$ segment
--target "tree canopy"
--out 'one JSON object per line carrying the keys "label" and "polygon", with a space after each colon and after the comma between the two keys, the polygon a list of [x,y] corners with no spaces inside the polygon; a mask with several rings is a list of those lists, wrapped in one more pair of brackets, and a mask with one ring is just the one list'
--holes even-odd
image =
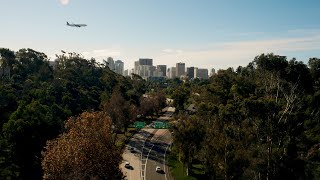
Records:
{"label": "tree canopy", "polygon": [[[173,126],[175,136],[173,143],[184,166],[189,170],[195,162],[200,161],[204,167],[205,175],[208,179],[320,179],[320,137],[319,133],[320,97],[320,62],[318,58],[310,58],[307,65],[300,61],[272,54],[262,54],[257,56],[247,66],[222,70],[208,80],[183,81],[176,79],[166,81],[167,85],[165,90],[150,90],[155,87],[133,73],[132,78],[119,75],[110,70],[106,63],[99,63],[94,59],[86,59],[76,53],[65,53],[57,56],[54,62],[49,60],[45,54],[31,49],[22,49],[16,52],[0,47],[0,179],[46,179],[78,177],[117,179],[123,177],[118,167],[121,150],[114,147],[114,140],[109,132],[125,130],[139,115],[153,117],[165,104],[165,98],[168,96],[174,99],[174,105],[180,113]],[[196,112],[190,116],[185,110],[190,104],[194,105]],[[67,169],[71,166],[77,167],[74,175]],[[106,172],[98,171],[102,169],[107,168]],[[101,162],[104,158],[108,162]],[[93,164],[98,165],[87,168]],[[106,154],[102,150],[110,153]],[[147,92],[146,96],[141,98]]]}
{"label": "tree canopy", "polygon": [[[182,161],[187,170],[191,167],[195,159],[202,162],[204,166],[205,174],[209,179],[316,179],[320,178],[319,169],[319,139],[319,116],[320,110],[318,104],[319,91],[317,58],[310,58],[309,66],[295,59],[287,60],[285,56],[279,56],[272,54],[260,54],[246,67],[240,67],[235,71],[231,68],[220,71],[209,79],[209,83],[195,87],[191,85],[189,89],[190,94],[199,93],[199,97],[185,96],[185,85],[181,85],[174,96],[179,107],[190,101],[196,105],[197,113],[191,116],[181,115],[174,128],[175,133],[174,144],[180,150],[178,155],[184,157]],[[203,136],[189,136],[204,134]]]}
{"label": "tree canopy", "polygon": [[85,111],[92,112],[103,110],[103,105],[110,100],[115,87],[119,87],[125,102],[130,102],[129,110],[134,106],[139,106],[140,101],[140,97],[145,91],[144,85],[145,81],[134,79],[124,77],[115,73],[108,68],[107,64],[99,63],[94,59],[86,59],[76,53],[68,53],[57,55],[53,62],[43,53],[30,49],[22,49],[16,52],[10,50],[5,48],[0,48],[0,125],[1,129],[0,138],[0,179],[41,179],[42,175],[41,164],[41,153],[47,141],[55,138],[60,134],[65,132],[64,125],[66,120],[72,116],[77,116]]}
{"label": "tree canopy", "polygon": [[122,179],[123,177],[122,173],[119,167],[121,160],[121,155],[122,151],[118,149],[112,141],[112,121],[105,113],[101,112],[90,113],[84,112],[78,117],[72,117],[67,120],[65,127],[67,131],[55,139],[47,142],[44,153],[44,158],[42,162],[42,166],[44,173],[43,179]]}

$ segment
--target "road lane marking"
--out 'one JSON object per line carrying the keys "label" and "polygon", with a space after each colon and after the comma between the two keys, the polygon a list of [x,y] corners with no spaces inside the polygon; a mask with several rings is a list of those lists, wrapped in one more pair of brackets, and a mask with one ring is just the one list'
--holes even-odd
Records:
{"label": "road lane marking", "polygon": [[166,154],[169,146],[171,146],[172,140],[171,140],[167,146],[165,151],[164,158],[164,165],[165,179],[167,180],[167,172],[165,171],[166,163]]}
{"label": "road lane marking", "polygon": [[[160,133],[158,134],[157,135],[158,129],[156,129],[154,130],[148,134],[144,132],[141,132],[141,134],[145,135],[143,139],[144,139],[143,145],[141,150],[140,157],[141,161],[140,161],[141,166],[139,167],[141,168],[140,171],[141,179],[144,180],[146,179],[146,173],[147,163],[150,153],[157,142],[159,142],[163,140],[162,138],[165,134],[170,133],[168,130],[160,130]],[[152,135],[153,135],[149,140],[147,139]],[[147,154],[143,153],[145,152],[149,152]],[[145,163],[141,162],[144,161],[145,161]],[[154,143],[151,142],[154,141]],[[160,145],[159,143],[158,145]],[[145,157],[146,155],[146,159]]]}
{"label": "road lane marking", "polygon": [[[144,172],[146,173],[146,170],[148,159],[149,155],[151,151],[154,146],[154,144],[153,144],[148,153],[146,160]],[[145,174],[144,178],[146,178],[146,174]]]}
{"label": "road lane marking", "polygon": [[[150,134],[154,134],[158,131],[156,130],[151,131],[153,132],[149,132],[148,136],[145,137],[147,138],[145,138],[141,152],[141,177],[142,180],[145,180],[146,172],[146,167],[147,159],[149,155],[149,153],[147,154],[146,163],[145,161],[144,165],[142,164],[143,158],[145,155],[143,154],[144,150],[144,149],[148,149],[148,147],[145,147],[147,139],[150,138],[148,137],[152,135]],[[154,137],[153,135],[149,141],[151,141]],[[151,145],[149,144],[151,143],[147,142],[147,146]],[[153,143],[151,148],[152,150],[153,145]],[[143,169],[142,165],[143,166],[145,167]],[[145,135],[147,135],[146,132]]]}
{"label": "road lane marking", "polygon": [[150,153],[153,148],[155,143],[152,143],[151,141],[153,140],[158,141],[159,137],[164,133],[162,133],[157,136],[156,135],[156,134],[158,130],[156,130],[153,136],[150,140],[150,144],[151,142],[152,145],[147,155],[145,166],[145,171],[144,169],[145,175],[144,176],[144,180],[146,179],[146,172],[147,164],[149,156]]}
{"label": "road lane marking", "polygon": [[[144,180],[146,179],[146,172],[147,162],[149,161],[147,161],[151,150],[153,149],[155,143],[157,142],[159,143],[161,138],[163,136],[167,133],[168,133],[167,130],[165,130],[161,132],[156,136],[156,134],[157,130],[154,135],[150,140],[150,144],[152,140],[155,141],[151,144],[153,144],[150,150],[149,151],[146,162],[145,167],[145,174],[144,178],[145,178]],[[156,151],[156,155],[157,157],[157,153]],[[160,144],[158,144],[158,145],[159,146]]]}
{"label": "road lane marking", "polygon": [[143,167],[143,161],[142,163],[143,159],[143,151],[145,144],[146,141],[150,135],[148,136],[147,137],[145,132],[140,132],[142,133],[140,134],[144,133],[142,134],[146,136],[145,137],[143,145],[141,149],[141,159],[140,157],[141,161],[140,160],[141,165],[140,167],[141,169],[140,170],[141,174],[140,172],[141,178],[143,180],[145,179],[144,174],[146,173],[143,173],[144,168]]}
{"label": "road lane marking", "polygon": [[[130,166],[129,176],[129,180],[131,180],[131,175],[132,177],[131,172],[132,171],[131,168]],[[132,156],[130,159],[130,162],[132,162]],[[133,164],[129,165],[132,166],[132,165]]]}

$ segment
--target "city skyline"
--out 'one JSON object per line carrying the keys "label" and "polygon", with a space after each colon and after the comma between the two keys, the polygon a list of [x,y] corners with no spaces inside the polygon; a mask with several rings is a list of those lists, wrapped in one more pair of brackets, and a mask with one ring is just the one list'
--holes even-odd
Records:
{"label": "city skyline", "polygon": [[183,78],[181,79],[190,78],[188,79],[196,78],[207,79],[211,76],[215,74],[215,68],[212,67],[209,75],[209,69],[205,68],[198,67],[194,67],[193,65],[188,66],[183,62],[177,62],[175,67],[169,67],[164,64],[153,64],[153,58],[141,58],[137,61],[134,61],[134,68],[130,69],[125,69],[125,63],[121,60],[114,60],[113,57],[109,57],[103,62],[107,62],[109,69],[115,72],[124,76],[131,76],[131,72],[138,75],[145,79],[147,79],[151,77],[158,78],[164,77],[169,79],[176,78]]}
{"label": "city skyline", "polygon": [[[168,0],[158,1],[111,1],[59,0],[52,1],[34,0],[32,1],[1,1],[2,9],[0,16],[5,17],[2,22],[0,32],[3,36],[0,41],[0,47],[8,48],[16,51],[22,48],[29,48],[46,53],[53,61],[56,54],[60,54],[62,50],[81,54],[86,58],[94,57],[100,62],[110,56],[116,59],[120,59],[127,65],[124,69],[131,69],[137,59],[145,57],[151,58],[158,64],[165,64],[169,67],[174,67],[176,62],[184,62],[200,68],[208,68],[225,69],[229,67],[245,66],[261,53],[272,53],[287,56],[289,60],[294,57],[306,64],[310,57],[320,57],[320,26],[317,22],[320,16],[320,3],[314,0],[304,1],[293,0],[260,2],[254,0],[242,1],[216,1],[206,0],[199,2],[178,0],[173,2]],[[66,26],[67,21],[71,23],[83,23],[88,25],[87,27],[77,28]]]}

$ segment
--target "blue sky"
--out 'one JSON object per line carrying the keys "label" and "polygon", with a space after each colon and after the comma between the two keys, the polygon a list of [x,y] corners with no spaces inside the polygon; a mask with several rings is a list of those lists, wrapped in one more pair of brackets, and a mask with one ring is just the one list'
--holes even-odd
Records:
{"label": "blue sky", "polygon": [[[229,67],[245,66],[261,53],[273,53],[288,56],[288,60],[294,57],[306,63],[310,57],[320,57],[320,1],[312,0],[198,0],[71,0],[0,0],[0,15],[1,19],[0,32],[0,46],[14,50],[22,48],[31,48],[46,53],[51,59],[62,50],[80,53],[87,58],[94,57],[99,61],[110,56],[116,59],[122,59],[125,63],[125,69],[133,67],[133,62],[141,58],[154,58],[154,64],[166,64],[170,67],[179,62],[185,62],[187,66],[222,69]],[[85,23],[89,26],[82,28],[66,27],[66,21],[77,23]]]}

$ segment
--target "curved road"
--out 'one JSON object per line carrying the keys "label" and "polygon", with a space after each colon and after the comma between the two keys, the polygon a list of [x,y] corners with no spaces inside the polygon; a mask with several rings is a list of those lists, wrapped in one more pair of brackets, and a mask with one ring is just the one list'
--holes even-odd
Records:
{"label": "curved road", "polygon": [[[123,161],[120,167],[128,180],[170,180],[172,179],[170,175],[166,160],[165,159],[166,152],[169,148],[172,139],[170,131],[166,129],[149,129],[146,128],[142,129],[130,139],[130,142],[126,146],[125,150],[123,154]],[[129,162],[131,166],[130,168],[125,168],[124,165],[125,161]],[[156,172],[156,166],[160,166],[160,167],[163,172],[161,173]],[[134,152],[129,150],[134,147]]]}
{"label": "curved road", "polygon": [[[169,130],[163,129],[159,129],[155,134],[151,140],[151,142],[153,145],[150,151],[147,161],[146,169],[145,180],[170,180],[172,179],[169,172],[169,168],[167,165],[166,158],[165,156],[171,142],[171,134]],[[155,171],[157,166],[161,167],[162,172],[160,173]]]}
{"label": "curved road", "polygon": [[[122,156],[123,156],[123,161],[120,165],[120,167],[127,180],[141,180],[142,178],[142,172],[141,163],[142,165],[141,156],[142,150],[147,139],[151,137],[153,133],[154,129],[141,129],[140,131],[131,138],[129,143],[126,146]],[[125,165],[124,167],[126,161],[130,163],[131,168],[125,168]],[[129,149],[134,147],[134,151],[132,153]]]}

